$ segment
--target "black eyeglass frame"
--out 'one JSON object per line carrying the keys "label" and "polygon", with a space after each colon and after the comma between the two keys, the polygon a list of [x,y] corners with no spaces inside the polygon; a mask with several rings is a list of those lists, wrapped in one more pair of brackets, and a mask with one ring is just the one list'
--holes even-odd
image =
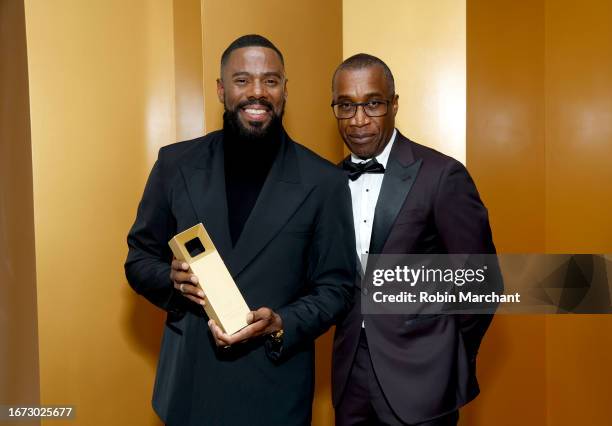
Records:
{"label": "black eyeglass frame", "polygon": [[[371,118],[382,117],[388,114],[389,109],[388,108],[389,104],[394,100],[396,95],[394,93],[390,99],[375,99],[365,102],[332,102],[330,106],[331,106],[335,117],[340,120],[348,119],[352,119],[356,115],[357,111],[360,106],[362,107],[364,112],[367,116]],[[384,114],[376,115],[370,115],[365,107],[365,106],[372,102],[384,102],[386,107]],[[341,104],[349,104],[354,107],[354,113],[349,117],[339,117],[336,113],[335,106]]]}

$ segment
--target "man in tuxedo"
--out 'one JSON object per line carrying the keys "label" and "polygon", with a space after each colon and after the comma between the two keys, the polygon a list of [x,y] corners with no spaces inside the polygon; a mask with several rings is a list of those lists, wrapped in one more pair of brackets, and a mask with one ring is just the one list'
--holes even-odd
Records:
{"label": "man in tuxedo", "polygon": [[[310,425],[313,392],[314,339],[330,327],[340,315],[350,308],[356,267],[350,196],[344,173],[333,165],[290,139],[283,128],[282,119],[287,92],[283,55],[269,40],[257,35],[239,37],[224,52],[221,59],[221,76],[217,82],[218,97],[225,107],[223,129],[193,140],[163,147],[148,179],[135,222],[128,235],[129,252],[125,266],[127,278],[134,290],[168,313],[162,342],[153,398],[154,409],[167,425]],[[248,326],[233,335],[226,335],[205,313],[207,277],[191,275],[187,264],[174,260],[167,243],[174,235],[199,223],[203,223],[252,312],[247,317]]]}
{"label": "man in tuxedo", "polygon": [[[338,129],[351,154],[342,164],[348,173],[353,209],[357,255],[362,262],[362,270],[366,270],[368,254],[479,253],[495,253],[487,212],[465,167],[454,159],[407,139],[395,127],[395,117],[399,106],[392,73],[383,60],[367,54],[358,54],[347,59],[337,69],[333,78],[333,110],[338,122]],[[333,358],[333,397],[337,425],[413,425],[430,426],[455,425],[458,420],[458,409],[476,396],[479,391],[475,375],[476,354],[482,338],[491,320],[491,315],[430,315],[426,316],[386,315],[362,315],[359,288],[355,288],[356,301],[352,309],[336,328]]]}

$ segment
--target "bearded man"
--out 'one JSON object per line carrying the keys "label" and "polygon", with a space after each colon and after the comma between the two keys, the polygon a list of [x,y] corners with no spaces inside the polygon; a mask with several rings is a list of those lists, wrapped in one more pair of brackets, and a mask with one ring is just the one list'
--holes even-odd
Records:
{"label": "bearded man", "polygon": [[[356,266],[350,194],[344,173],[333,165],[290,139],[281,124],[288,88],[282,53],[268,40],[258,35],[246,35],[232,42],[221,57],[221,76],[217,81],[218,96],[225,108],[223,129],[194,140],[175,144],[162,148],[148,180],[135,222],[128,236],[129,252],[125,266],[128,281],[134,290],[168,313],[162,343],[152,406],[167,425],[310,425],[314,380],[314,339],[325,331],[350,307]],[[174,235],[199,223],[203,223],[252,312],[247,317],[248,326],[233,335],[226,335],[204,312],[207,277],[191,275],[187,264],[174,260],[167,243]]]}

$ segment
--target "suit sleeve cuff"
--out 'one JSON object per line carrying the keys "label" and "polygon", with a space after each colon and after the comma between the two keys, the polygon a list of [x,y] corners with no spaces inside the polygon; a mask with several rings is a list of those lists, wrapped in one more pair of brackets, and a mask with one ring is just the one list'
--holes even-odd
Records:
{"label": "suit sleeve cuff", "polygon": [[282,342],[275,342],[270,338],[266,338],[265,347],[267,356],[274,362],[279,362],[288,357],[300,341],[298,334],[297,322],[289,309],[281,309],[276,312],[282,318],[283,328]]}

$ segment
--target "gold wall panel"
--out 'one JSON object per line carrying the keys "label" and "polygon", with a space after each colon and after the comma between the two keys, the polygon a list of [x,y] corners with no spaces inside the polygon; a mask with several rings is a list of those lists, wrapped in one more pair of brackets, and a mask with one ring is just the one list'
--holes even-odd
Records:
{"label": "gold wall panel", "polygon": [[[488,206],[498,249],[503,252],[602,253],[611,250],[612,227],[608,218],[612,200],[611,194],[612,170],[608,165],[612,152],[612,61],[610,56],[612,33],[608,24],[612,18],[612,5],[607,1],[590,0],[579,5],[569,1],[545,0],[524,2],[468,0],[468,165]],[[546,424],[552,426],[579,424],[604,425],[610,422],[607,385],[612,379],[612,323],[609,316],[541,316],[537,317],[497,317],[482,349],[480,369],[491,373],[480,379],[490,381],[479,398],[463,412],[463,424],[530,425]]]}
{"label": "gold wall panel", "polygon": [[[467,166],[489,211],[494,239],[498,252],[545,252],[544,105],[544,60],[543,53],[544,31],[544,2],[528,2],[467,0]],[[546,425],[546,333],[544,316],[496,316],[483,342],[479,356],[478,374],[482,394],[462,411],[460,425],[493,425]]]}
{"label": "gold wall panel", "polygon": [[[176,141],[184,123],[177,124],[175,113],[183,110],[180,86],[188,76],[196,74],[201,82],[201,73],[186,69],[193,61],[175,61],[175,25],[180,16],[176,9],[190,4],[158,0],[84,2],[73,0],[25,1],[27,34],[31,116],[34,214],[36,237],[41,399],[42,404],[75,404],[78,424],[97,425],[121,424],[156,425],[159,421],[151,408],[150,400],[164,314],[130,290],[122,270],[127,248],[125,240],[148,174],[159,147]],[[201,126],[202,115],[195,112],[193,127]],[[70,424],[74,422],[53,420],[53,424]]]}
{"label": "gold wall panel", "polygon": [[[26,38],[24,3],[17,1],[2,1],[0,5],[0,111],[0,404],[36,404],[40,403],[37,316],[35,246],[34,235],[34,218],[32,192],[32,174]],[[19,421],[2,424],[39,425],[39,421]]]}
{"label": "gold wall panel", "polygon": [[175,83],[176,127],[176,141],[182,141],[191,139],[204,135],[204,107],[203,74],[202,33],[201,16],[201,0],[173,0],[174,41]]}
{"label": "gold wall panel", "polygon": [[[578,3],[566,0],[547,0],[545,24],[546,96],[546,251],[560,253],[608,253],[612,252],[612,102],[612,4],[609,0],[588,0]],[[546,330],[548,426],[581,425],[606,425],[612,422],[609,387],[612,380],[612,315],[591,316],[549,316]]]}
{"label": "gold wall panel", "polygon": [[394,75],[397,93],[400,97],[396,125],[404,135],[419,143],[432,147],[465,163],[466,111],[466,0],[437,0],[433,1],[407,0],[402,1],[386,0],[373,2],[366,0],[343,0],[343,59],[360,52],[376,55],[387,63]]}

